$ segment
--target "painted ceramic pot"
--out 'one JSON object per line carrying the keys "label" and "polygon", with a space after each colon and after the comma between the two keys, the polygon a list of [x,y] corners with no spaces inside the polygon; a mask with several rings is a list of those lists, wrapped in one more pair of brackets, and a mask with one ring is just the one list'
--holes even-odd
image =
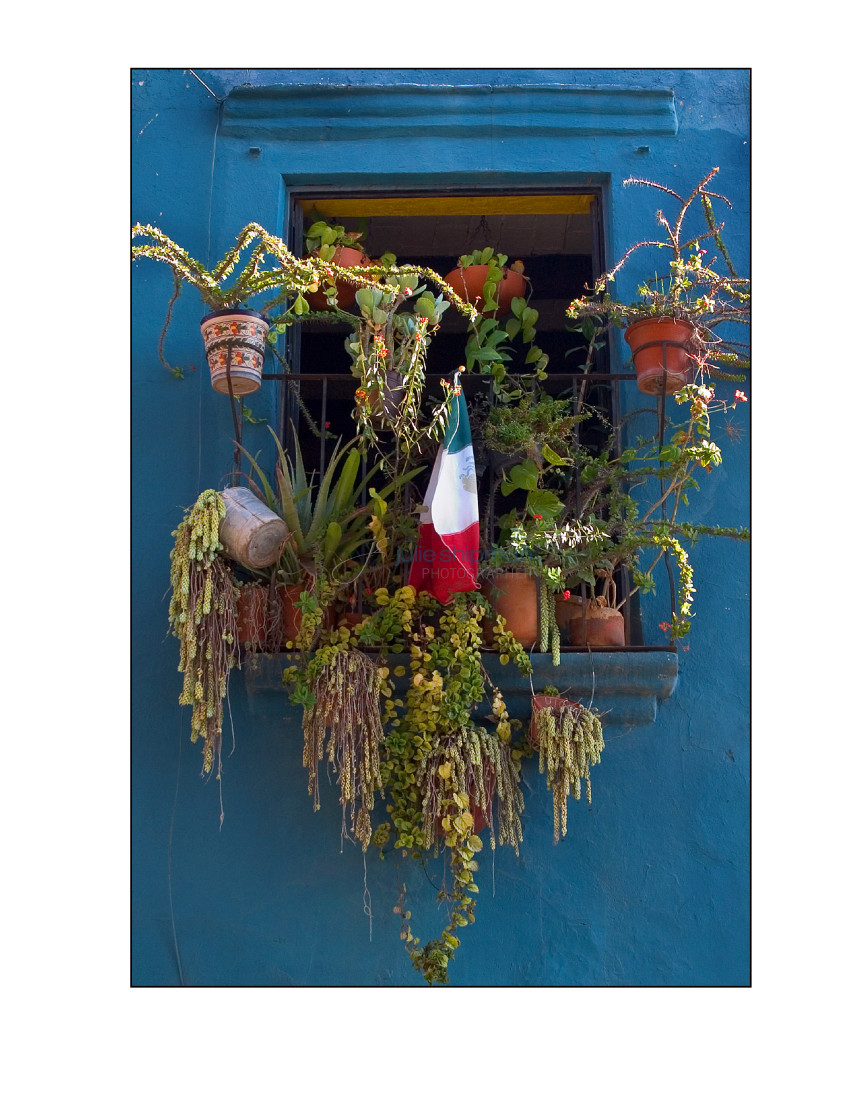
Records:
{"label": "painted ceramic pot", "polygon": [[[268,324],[265,317],[253,311],[238,311],[211,312],[202,319],[201,328],[213,389],[220,393],[241,396],[254,392],[260,387],[265,351],[265,340]],[[229,374],[232,385],[229,390]],[[230,353],[230,369],[228,364]]]}
{"label": "painted ceramic pot", "polygon": [[666,395],[681,389],[691,381],[693,365],[689,349],[694,333],[693,327],[688,323],[668,317],[657,317],[637,320],[626,329],[624,337],[631,348],[640,391],[657,396],[664,394],[664,378],[666,369]]}

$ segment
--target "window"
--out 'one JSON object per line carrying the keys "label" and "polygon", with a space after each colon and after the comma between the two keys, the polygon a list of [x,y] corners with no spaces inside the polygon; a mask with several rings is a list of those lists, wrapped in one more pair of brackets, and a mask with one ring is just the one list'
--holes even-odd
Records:
{"label": "window", "polygon": [[[604,270],[600,191],[584,187],[572,192],[485,194],[302,193],[290,196],[288,242],[299,256],[304,253],[303,232],[316,217],[364,234],[364,248],[371,258],[393,251],[399,262],[430,268],[443,276],[455,268],[459,255],[488,246],[507,255],[509,263],[522,260],[530,285],[526,299],[538,313],[536,342],[549,357],[544,391],[558,398],[589,405],[616,425],[619,418],[618,381],[604,370],[587,381],[579,370],[585,354],[582,337],[568,329],[565,307]],[[300,417],[299,396],[318,429],[349,438],[356,430],[351,416],[356,385],[345,348],[346,324],[319,321],[292,327],[286,334],[286,356],[292,384],[283,394],[281,412],[284,443],[289,420],[297,427],[306,464],[324,463],[324,442]],[[430,346],[426,383],[431,399],[441,398],[440,379],[465,362],[468,320],[453,311],[446,315]],[[513,505],[492,484],[493,472],[476,438],[482,529]],[[481,377],[467,373],[462,379],[469,410],[482,410],[490,388]],[[599,448],[605,436],[601,420],[579,423],[574,436],[584,447]],[[631,647],[643,642],[635,596],[626,615],[626,641]],[[619,584],[619,598],[624,601],[629,588]]]}

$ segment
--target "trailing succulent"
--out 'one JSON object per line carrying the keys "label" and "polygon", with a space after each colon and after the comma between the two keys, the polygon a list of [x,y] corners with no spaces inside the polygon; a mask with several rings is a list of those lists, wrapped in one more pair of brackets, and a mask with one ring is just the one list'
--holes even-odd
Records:
{"label": "trailing succulent", "polygon": [[602,726],[596,713],[576,702],[562,699],[557,707],[539,707],[534,710],[529,736],[539,752],[539,770],[547,775],[547,786],[554,793],[554,843],[567,834],[567,798],[572,794],[577,801],[581,796],[581,778],[586,784],[586,801],[591,804],[591,766],[599,763],[604,744]]}
{"label": "trailing succulent", "polygon": [[[450,854],[451,887],[439,893],[451,910],[443,934],[423,945],[409,925],[410,914],[398,905],[404,920],[402,936],[413,963],[429,982],[447,983],[447,967],[459,943],[456,930],[474,920],[475,855],[484,846],[477,830],[488,824],[491,848],[498,842],[519,848],[523,800],[519,785],[519,757],[511,742],[520,722],[510,719],[502,696],[489,677],[481,661],[482,621],[495,617],[495,644],[503,663],[512,659],[529,673],[528,657],[479,593],[456,594],[447,606],[408,585],[392,593],[383,587],[374,592],[375,610],[359,623],[326,631],[316,651],[297,656],[284,674],[295,701],[304,705],[304,757],[310,769],[310,791],[318,808],[317,764],[325,758],[339,776],[340,802],[349,813],[352,832],[365,851],[371,840],[383,853],[388,844],[420,859],[444,846]],[[377,790],[385,801],[389,820],[372,832],[369,817]],[[403,654],[407,661],[389,667],[384,656]],[[397,695],[396,680],[407,678],[404,696]],[[498,804],[498,837],[493,821],[493,798]]]}
{"label": "trailing succulent", "polygon": [[192,740],[203,737],[203,774],[210,774],[215,760],[217,780],[221,775],[222,701],[226,694],[229,671],[240,664],[236,608],[237,591],[228,568],[220,557],[219,525],[225,514],[225,504],[219,493],[209,489],[201,494],[173,533],[175,544],[171,553],[171,595],[169,617],[172,630],[180,644],[179,671],[184,674],[179,704],[192,706]]}

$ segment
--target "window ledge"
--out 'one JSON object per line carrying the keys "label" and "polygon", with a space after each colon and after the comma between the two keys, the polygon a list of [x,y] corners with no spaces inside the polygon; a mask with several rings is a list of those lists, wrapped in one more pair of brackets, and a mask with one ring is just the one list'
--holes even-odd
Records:
{"label": "window ledge", "polygon": [[[562,652],[560,666],[553,667],[551,654],[531,654],[533,673],[531,678],[524,677],[516,664],[501,665],[497,653],[484,653],[484,666],[504,697],[511,717],[526,720],[530,714],[532,689],[536,694],[552,684],[569,698],[591,705],[600,712],[604,725],[627,726],[649,725],[656,720],[658,702],[669,699],[676,687],[678,671],[678,655],[671,650]],[[251,710],[255,714],[272,714],[277,701],[283,709],[287,694],[282,682],[282,673],[287,664],[287,655],[259,655],[249,659],[242,670]],[[398,691],[405,691],[406,677],[393,679]],[[407,657],[389,659],[391,664],[406,663]]]}

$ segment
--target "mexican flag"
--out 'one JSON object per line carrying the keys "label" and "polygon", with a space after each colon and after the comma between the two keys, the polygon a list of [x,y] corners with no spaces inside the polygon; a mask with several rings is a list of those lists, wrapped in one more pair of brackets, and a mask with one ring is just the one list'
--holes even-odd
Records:
{"label": "mexican flag", "polygon": [[421,514],[419,538],[409,574],[409,584],[432,595],[445,605],[456,592],[476,590],[479,552],[479,516],[475,464],[468,413],[457,373],[454,379],[454,395],[451,401],[447,427],[433,469],[424,500],[426,510]]}

